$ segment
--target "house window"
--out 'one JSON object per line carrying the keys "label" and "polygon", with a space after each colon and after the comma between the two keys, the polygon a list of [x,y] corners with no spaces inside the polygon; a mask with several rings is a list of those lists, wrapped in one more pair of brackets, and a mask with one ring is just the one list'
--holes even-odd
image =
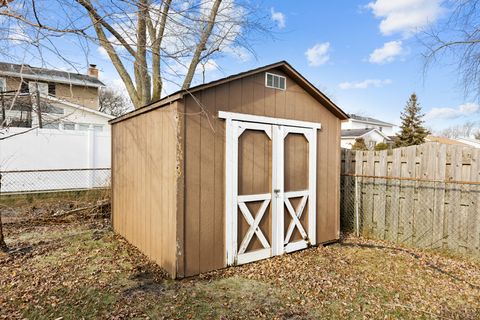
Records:
{"label": "house window", "polygon": [[59,129],[59,125],[60,125],[58,121],[50,121],[52,122],[47,122],[42,125],[43,129]]}
{"label": "house window", "polygon": [[75,130],[75,123],[70,122],[66,122],[64,123],[63,124],[63,129],[66,130]]}
{"label": "house window", "polygon": [[381,131],[383,131],[383,127],[379,127],[379,131],[383,132]]}
{"label": "house window", "polygon": [[94,125],[93,128],[95,132],[102,132],[103,130],[103,125]]}
{"label": "house window", "polygon": [[37,86],[38,84],[38,89],[41,95],[48,95],[48,85],[47,83],[37,82],[30,81],[28,84],[28,88],[30,93],[36,93],[37,91]]}
{"label": "house window", "polygon": [[55,83],[48,83],[48,95],[53,96],[57,95],[56,94],[56,87]]}
{"label": "house window", "polygon": [[271,73],[266,73],[266,78],[265,83],[266,87],[279,89],[284,90],[286,89],[286,78],[282,76],[273,74]]}
{"label": "house window", "polygon": [[29,84],[27,82],[23,81],[22,80],[20,91],[20,93],[29,93]]}
{"label": "house window", "polygon": [[6,79],[4,78],[0,78],[0,91],[2,92],[7,90],[6,85]]}
{"label": "house window", "polygon": [[88,131],[90,127],[90,126],[91,125],[82,123],[78,125],[78,130],[83,131]]}

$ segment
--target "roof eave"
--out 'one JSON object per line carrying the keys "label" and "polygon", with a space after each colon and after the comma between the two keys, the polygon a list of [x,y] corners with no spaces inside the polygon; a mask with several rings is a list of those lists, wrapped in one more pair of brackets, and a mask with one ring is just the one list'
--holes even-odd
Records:
{"label": "roof eave", "polygon": [[43,81],[59,83],[71,85],[76,85],[80,86],[93,87],[98,88],[105,87],[105,84],[99,80],[97,80],[101,83],[93,83],[86,81],[82,81],[80,80],[76,81],[60,80],[45,76],[41,76],[23,73],[19,73],[6,71],[0,71],[0,76],[3,76],[19,78],[23,78],[31,80]]}

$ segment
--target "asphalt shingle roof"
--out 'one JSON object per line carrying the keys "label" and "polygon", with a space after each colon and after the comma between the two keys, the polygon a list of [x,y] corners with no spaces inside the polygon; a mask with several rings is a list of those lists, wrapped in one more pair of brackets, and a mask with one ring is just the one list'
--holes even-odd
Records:
{"label": "asphalt shingle roof", "polygon": [[393,124],[386,122],[373,118],[369,117],[361,116],[354,114],[348,114],[348,115],[351,119],[361,121],[375,123],[381,125],[389,126],[393,126],[395,124]]}
{"label": "asphalt shingle roof", "polygon": [[362,129],[349,129],[341,130],[341,137],[359,137],[371,131],[375,130],[376,129],[370,128],[366,129],[366,128]]}
{"label": "asphalt shingle roof", "polygon": [[87,75],[43,68],[34,67],[24,64],[23,65],[3,62],[0,62],[0,75],[7,76],[21,76],[26,79],[51,82],[62,83],[85,86],[95,87],[106,86],[98,78]]}

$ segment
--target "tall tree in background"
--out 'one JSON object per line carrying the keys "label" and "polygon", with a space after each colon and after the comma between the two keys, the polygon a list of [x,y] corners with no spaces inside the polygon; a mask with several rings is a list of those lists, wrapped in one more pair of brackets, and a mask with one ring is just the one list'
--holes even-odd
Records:
{"label": "tall tree in background", "polygon": [[447,8],[446,13],[449,14],[430,30],[424,30],[420,38],[426,49],[424,53],[426,60],[426,67],[432,64],[437,64],[444,61],[449,65],[455,65],[458,76],[466,96],[470,96],[480,98],[480,0],[450,0],[443,3]]}
{"label": "tall tree in background", "polygon": [[[259,15],[260,10],[253,6],[251,1],[245,0],[140,0],[122,1],[100,0],[52,0],[48,1],[28,0],[15,0],[0,10],[0,30],[6,30],[7,36],[0,39],[14,42],[18,45],[12,49],[11,56],[16,57],[15,48],[21,48],[20,43],[24,46],[20,53],[38,57],[55,54],[61,60],[68,64],[75,64],[65,54],[66,50],[59,45],[58,39],[70,39],[72,44],[84,51],[87,61],[92,45],[108,57],[118,73],[135,108],[143,106],[159,99],[165,92],[165,83],[172,83],[178,88],[187,89],[192,85],[198,66],[209,62],[215,66],[214,58],[219,54],[227,52],[241,56],[246,50],[252,51],[250,44],[251,34],[257,35],[266,30],[265,19]],[[2,51],[12,46],[8,43]]]}
{"label": "tall tree in background", "polygon": [[401,114],[402,125],[400,126],[401,130],[397,135],[395,142],[395,147],[402,147],[421,144],[425,142],[425,137],[430,133],[423,125],[424,121],[422,119],[424,115],[421,111],[421,108],[417,101],[417,97],[414,92],[410,97],[404,110]]}

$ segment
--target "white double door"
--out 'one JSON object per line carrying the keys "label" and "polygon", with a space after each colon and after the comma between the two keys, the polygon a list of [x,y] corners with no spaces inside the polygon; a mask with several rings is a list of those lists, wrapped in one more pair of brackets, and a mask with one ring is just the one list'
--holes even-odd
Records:
{"label": "white double door", "polygon": [[[242,264],[305,248],[316,243],[316,135],[318,127],[298,126],[233,120],[229,119],[227,123],[226,166],[227,186],[226,190],[227,208],[226,226],[227,260],[228,265]],[[239,170],[239,155],[242,162],[255,162],[255,156],[248,157],[242,156],[239,147],[239,140],[249,131],[264,132],[268,147],[265,151],[271,154],[267,157],[269,164],[264,166],[268,169],[269,187],[268,193],[239,194],[239,182],[243,179]],[[285,148],[288,135],[300,136],[305,139],[303,148]],[[305,160],[301,168],[295,168],[295,163],[289,160],[287,169],[284,162],[288,157],[296,156]],[[301,179],[302,188],[285,191],[285,184],[292,185],[286,178],[290,180]],[[268,118],[272,122],[278,123],[280,119]],[[285,174],[285,169],[290,170],[287,178]],[[251,245],[255,239],[257,246]],[[294,155],[288,153],[303,153]],[[294,173],[299,173],[297,178]]]}

